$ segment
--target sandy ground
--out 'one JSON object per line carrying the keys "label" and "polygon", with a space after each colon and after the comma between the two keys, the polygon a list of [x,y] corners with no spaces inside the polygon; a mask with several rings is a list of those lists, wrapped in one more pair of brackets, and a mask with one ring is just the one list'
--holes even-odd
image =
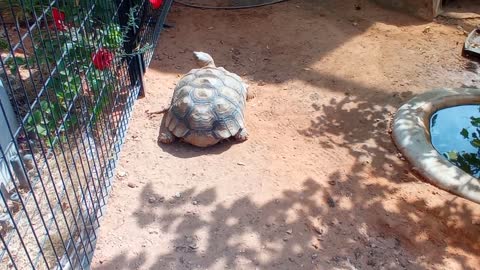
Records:
{"label": "sandy ground", "polygon": [[[471,64],[459,55],[466,35],[451,21],[426,23],[409,16],[379,8],[367,1],[295,0],[276,5],[240,11],[219,11],[192,9],[177,5],[173,7],[168,21],[176,26],[164,33],[146,77],[147,97],[137,102],[106,215],[103,220],[92,269],[428,269],[480,269],[480,206],[442,191],[414,176],[407,162],[402,159],[392,142],[389,131],[390,120],[396,109],[415,94],[437,87],[455,87],[477,83],[479,78]],[[158,146],[157,139],[161,115],[148,116],[147,111],[156,111],[168,104],[178,77],[195,67],[191,53],[195,49],[211,53],[218,64],[242,76],[258,95],[247,104],[247,125],[251,138],[243,143],[225,143],[203,150],[180,143]]]}

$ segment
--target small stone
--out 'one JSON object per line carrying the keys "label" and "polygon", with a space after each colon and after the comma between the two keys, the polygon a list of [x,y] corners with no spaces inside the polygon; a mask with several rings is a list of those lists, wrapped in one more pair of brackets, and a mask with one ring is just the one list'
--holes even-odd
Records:
{"label": "small stone", "polygon": [[181,195],[178,191],[177,193],[175,193],[174,197],[178,199],[179,197],[180,199]]}
{"label": "small stone", "polygon": [[148,232],[150,233],[148,234],[158,234],[158,231],[154,229],[150,229]]}
{"label": "small stone", "polygon": [[129,182],[127,185],[128,187],[133,188],[137,187],[136,184]]}
{"label": "small stone", "polygon": [[237,162],[237,165],[241,166],[245,166],[245,163],[241,162]]}
{"label": "small stone", "polygon": [[331,258],[331,262],[332,261],[336,263],[339,263],[341,259],[341,257],[339,256],[334,256]]}
{"label": "small stone", "polygon": [[317,227],[314,227],[315,232],[320,235],[322,235],[323,234],[323,230]]}
{"label": "small stone", "polygon": [[192,202],[193,205],[198,205],[198,201],[195,200],[193,201]]}
{"label": "small stone", "polygon": [[328,181],[329,184],[333,186],[334,185],[336,185],[336,181],[335,180],[332,180]]}
{"label": "small stone", "polygon": [[290,235],[294,232],[292,231],[294,230],[290,229],[285,232]]}
{"label": "small stone", "polygon": [[282,239],[284,240],[283,241],[287,242],[288,240],[288,238],[286,237]]}
{"label": "small stone", "polygon": [[315,227],[313,227],[313,230],[317,233],[321,235],[323,234],[323,230],[319,228]]}
{"label": "small stone", "polygon": [[151,203],[155,203],[156,202],[156,198],[154,196],[150,196],[152,197],[149,197],[148,202]]}
{"label": "small stone", "polygon": [[327,197],[327,204],[332,208],[333,208],[337,205],[336,204],[332,197],[328,196]]}
{"label": "small stone", "polygon": [[318,256],[318,254],[312,254],[311,258],[314,259],[316,259]]}
{"label": "small stone", "polygon": [[127,175],[126,172],[122,171],[119,171],[117,175],[120,177],[125,177]]}

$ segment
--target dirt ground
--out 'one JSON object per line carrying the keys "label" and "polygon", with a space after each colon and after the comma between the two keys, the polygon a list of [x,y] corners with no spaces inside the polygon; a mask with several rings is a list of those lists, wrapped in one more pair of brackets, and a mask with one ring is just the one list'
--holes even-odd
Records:
{"label": "dirt ground", "polygon": [[[389,127],[394,111],[415,94],[434,88],[478,84],[480,80],[474,64],[460,56],[465,37],[464,30],[477,22],[462,22],[463,29],[453,20],[440,20],[428,23],[400,13],[383,9],[367,1],[325,0],[294,0],[275,5],[253,9],[229,11],[193,9],[178,5],[173,6],[168,21],[176,26],[164,32],[146,76],[147,96],[137,102],[120,162],[107,213],[103,220],[92,269],[429,269],[480,269],[480,206],[440,190],[414,176],[407,162],[399,155],[390,137]],[[194,49],[212,53],[217,64],[242,76],[258,95],[247,104],[246,116],[250,139],[243,143],[228,142],[203,150],[181,143],[157,145],[161,115],[149,116],[145,111],[157,111],[169,103],[174,87],[180,76],[195,67],[192,57]]]}

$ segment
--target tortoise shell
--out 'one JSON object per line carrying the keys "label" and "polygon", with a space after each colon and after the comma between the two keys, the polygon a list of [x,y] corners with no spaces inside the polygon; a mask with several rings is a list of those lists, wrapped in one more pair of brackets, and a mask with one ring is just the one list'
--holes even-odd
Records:
{"label": "tortoise shell", "polygon": [[191,144],[204,147],[215,144],[224,139],[234,136],[245,128],[244,117],[244,111],[246,104],[247,88],[239,76],[230,72],[220,67],[206,67],[198,69],[194,69],[181,78],[176,87],[171,101],[171,105],[166,116],[166,128],[176,136]]}

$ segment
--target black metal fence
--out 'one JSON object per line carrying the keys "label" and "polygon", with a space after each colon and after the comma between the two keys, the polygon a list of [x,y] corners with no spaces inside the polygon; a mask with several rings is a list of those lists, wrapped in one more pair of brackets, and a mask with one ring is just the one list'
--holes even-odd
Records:
{"label": "black metal fence", "polygon": [[110,189],[112,174],[123,140],[134,100],[143,93],[142,76],[152,57],[154,48],[173,0],[0,0],[0,218],[0,239],[2,244],[0,252],[0,265],[2,269],[81,269],[88,268],[95,246],[97,230]]}

